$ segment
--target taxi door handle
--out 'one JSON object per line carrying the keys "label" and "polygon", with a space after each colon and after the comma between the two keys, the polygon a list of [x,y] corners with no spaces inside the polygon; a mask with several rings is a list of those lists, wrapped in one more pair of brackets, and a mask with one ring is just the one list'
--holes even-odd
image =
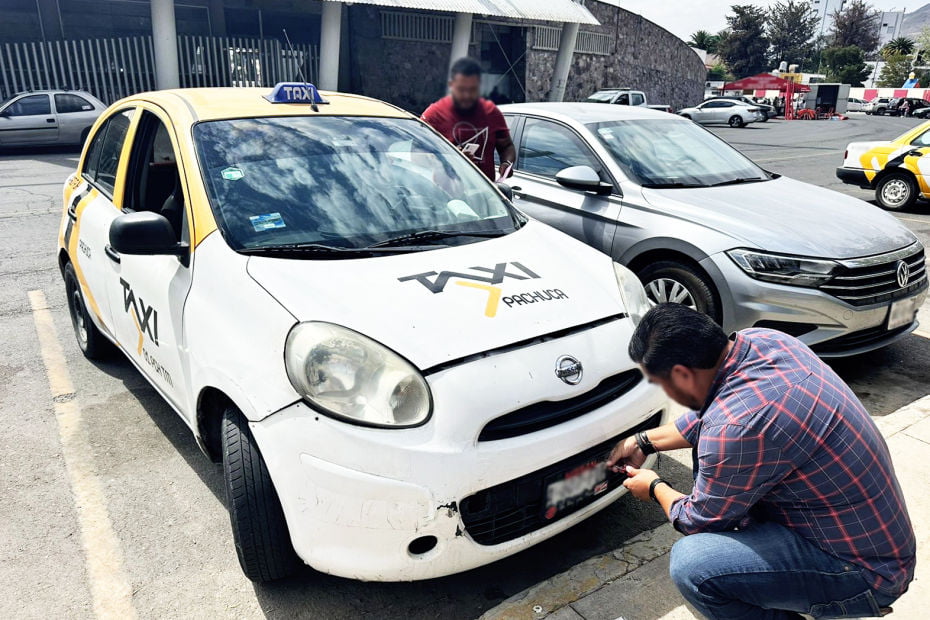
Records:
{"label": "taxi door handle", "polygon": [[121,263],[121,258],[119,253],[115,250],[108,244],[103,248],[108,258],[116,263]]}
{"label": "taxi door handle", "polygon": [[54,123],[56,122],[54,118],[47,118],[46,121],[48,123]]}

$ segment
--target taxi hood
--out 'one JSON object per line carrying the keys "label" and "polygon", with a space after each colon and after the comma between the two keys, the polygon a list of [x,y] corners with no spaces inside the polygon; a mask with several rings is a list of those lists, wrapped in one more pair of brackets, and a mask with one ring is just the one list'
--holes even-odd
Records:
{"label": "taxi hood", "polygon": [[547,335],[625,312],[609,257],[568,236],[534,220],[510,235],[463,245],[407,254],[343,260],[305,260],[250,256],[247,273],[300,321],[326,321],[353,329],[395,350],[423,370],[460,358]]}

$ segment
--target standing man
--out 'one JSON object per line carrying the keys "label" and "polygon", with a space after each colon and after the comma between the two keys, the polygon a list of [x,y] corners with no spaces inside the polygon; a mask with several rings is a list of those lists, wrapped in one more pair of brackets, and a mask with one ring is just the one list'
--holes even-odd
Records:
{"label": "standing man", "polygon": [[[729,338],[711,318],[680,305],[662,304],[647,312],[633,335],[628,351],[650,381],[661,385],[670,398],[692,409],[674,422],[620,441],[607,461],[609,468],[625,467],[629,477],[623,484],[640,500],[656,500],[677,530],[687,535],[672,546],[669,572],[684,597],[707,618],[753,620],[799,619],[801,613],[815,617],[876,617],[889,613],[888,606],[906,591],[914,573],[916,548],[915,537],[886,444],[870,416],[848,386],[802,342],[777,331],[748,328]],[[695,483],[690,496],[678,492],[651,470],[639,469],[648,453],[686,447],[694,447]]]}
{"label": "standing man", "polygon": [[[448,84],[449,95],[432,104],[422,115],[422,119],[465,153],[492,181],[508,177],[516,157],[516,151],[503,115],[494,103],[480,96],[481,68],[478,62],[471,58],[461,58],[453,63]],[[501,162],[499,170],[495,172],[494,149],[499,153]]]}

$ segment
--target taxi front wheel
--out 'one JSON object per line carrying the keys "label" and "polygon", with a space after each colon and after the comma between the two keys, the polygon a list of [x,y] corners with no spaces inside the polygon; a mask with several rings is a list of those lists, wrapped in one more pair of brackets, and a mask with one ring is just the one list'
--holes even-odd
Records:
{"label": "taxi front wheel", "polygon": [[914,205],[918,196],[918,189],[914,178],[909,174],[902,172],[891,172],[881,178],[876,187],[876,200],[881,207],[891,210],[902,210],[907,209]]}
{"label": "taxi front wheel", "polygon": [[85,357],[92,360],[98,360],[106,358],[113,351],[113,346],[99,330],[93,322],[89,314],[77,276],[72,263],[68,262],[64,268],[64,276],[69,313],[78,346]]}
{"label": "taxi front wheel", "polygon": [[302,564],[293,548],[282,507],[264,461],[244,416],[237,408],[230,406],[224,412],[221,431],[223,466],[227,502],[238,559],[245,576],[255,582],[268,582],[283,578],[293,573]]}

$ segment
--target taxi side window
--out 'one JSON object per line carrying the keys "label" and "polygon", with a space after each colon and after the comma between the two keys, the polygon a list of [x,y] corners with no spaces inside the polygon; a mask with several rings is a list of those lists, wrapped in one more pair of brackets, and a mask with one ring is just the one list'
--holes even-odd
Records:
{"label": "taxi side window", "polygon": [[85,99],[79,96],[72,94],[55,94],[55,105],[57,113],[62,114],[92,111],[94,106]]}
{"label": "taxi side window", "polygon": [[167,127],[157,116],[147,111],[143,111],[131,153],[126,182],[126,195],[125,210],[157,212],[167,219],[174,229],[177,240],[182,241],[184,214],[184,199],[176,156]]}
{"label": "taxi side window", "polygon": [[92,139],[82,171],[82,176],[87,180],[92,182],[111,197],[115,184],[116,173],[123,144],[132,116],[132,110],[126,110],[116,114],[110,118],[100,128]]}
{"label": "taxi side window", "polygon": [[578,136],[568,128],[551,122],[528,118],[525,123],[516,168],[522,171],[548,177],[554,177],[560,171],[569,167],[586,165],[599,172],[601,167],[600,163]]}
{"label": "taxi side window", "polygon": [[51,109],[49,97],[47,94],[24,96],[4,109],[4,114],[15,117],[18,116],[26,116],[47,115],[51,114]]}
{"label": "taxi side window", "polygon": [[924,147],[930,147],[930,130],[924,132],[912,141],[911,145],[915,146]]}

